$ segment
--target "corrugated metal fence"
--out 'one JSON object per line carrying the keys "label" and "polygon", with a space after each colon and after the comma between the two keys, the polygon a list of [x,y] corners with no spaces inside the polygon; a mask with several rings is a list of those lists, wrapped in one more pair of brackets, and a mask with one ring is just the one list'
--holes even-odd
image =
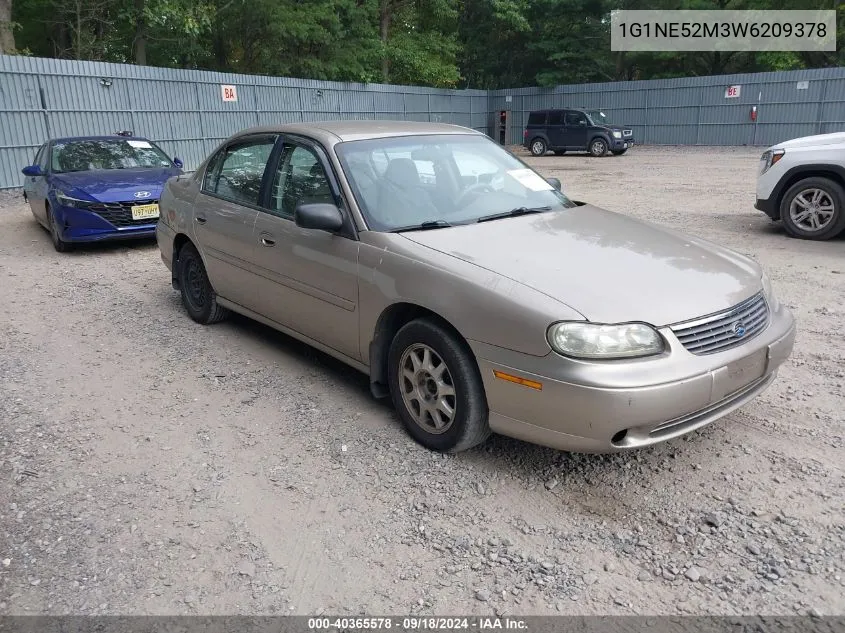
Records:
{"label": "corrugated metal fence", "polygon": [[[494,123],[500,110],[511,111],[506,142],[519,144],[529,110],[553,107],[581,107],[602,109],[613,121],[634,126],[636,139],[645,144],[764,145],[808,134],[845,130],[845,68],[584,85],[492,91],[470,90],[440,90],[428,88],[330,82],[12,56],[0,56],[0,188],[18,187],[22,183],[21,167],[30,163],[38,146],[49,137],[112,133],[126,129],[157,141],[168,153],[181,157],[190,170],[221,140],[240,129],[260,124],[341,118],[411,120],[455,123],[495,135]],[[238,101],[223,101],[221,85],[235,85]],[[729,85],[740,86],[738,97],[726,97],[725,90]],[[755,104],[758,108],[758,120],[752,123],[749,112]]]}
{"label": "corrugated metal fence", "polygon": [[[314,81],[101,63],[9,56],[0,56],[0,188],[20,187],[23,179],[19,169],[31,163],[39,145],[50,137],[107,134],[126,129],[156,141],[172,156],[181,157],[187,169],[193,169],[220,141],[242,128],[273,123],[337,119],[380,119],[446,122],[487,131],[489,117],[488,92],[479,90],[439,90],[427,88]],[[221,85],[234,85],[238,101],[223,101]]]}
{"label": "corrugated metal fence", "polygon": [[[845,67],[795,71],[575,85],[545,89],[539,88],[492,91],[489,96],[492,111],[511,110],[509,137],[512,142],[521,142],[528,113],[533,110],[560,107],[601,109],[611,121],[632,126],[637,139],[647,144],[694,145],[749,145],[768,146],[783,140],[814,134],[845,131]],[[751,108],[757,105],[757,121],[751,121]],[[727,88],[734,86],[734,91],[728,96]]]}

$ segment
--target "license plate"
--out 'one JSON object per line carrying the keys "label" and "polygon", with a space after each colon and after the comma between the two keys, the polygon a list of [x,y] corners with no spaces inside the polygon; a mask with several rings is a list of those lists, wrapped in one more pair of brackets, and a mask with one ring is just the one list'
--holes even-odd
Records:
{"label": "license plate", "polygon": [[715,374],[714,393],[715,399],[729,395],[762,377],[767,369],[767,360],[768,356],[767,349],[763,348],[754,354],[736,361],[724,367]]}
{"label": "license plate", "polygon": [[628,143],[624,143],[624,147],[626,150],[629,146],[629,144]]}
{"label": "license plate", "polygon": [[158,204],[148,204],[146,205],[141,205],[133,206],[131,211],[133,220],[150,219],[158,218],[160,213]]}

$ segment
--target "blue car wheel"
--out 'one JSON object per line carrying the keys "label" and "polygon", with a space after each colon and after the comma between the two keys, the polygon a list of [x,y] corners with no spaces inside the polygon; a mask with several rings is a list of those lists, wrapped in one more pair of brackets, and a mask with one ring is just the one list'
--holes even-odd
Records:
{"label": "blue car wheel", "polygon": [[72,250],[72,244],[63,240],[62,240],[58,222],[52,207],[47,207],[49,227],[51,238],[54,247],[57,252],[67,252]]}

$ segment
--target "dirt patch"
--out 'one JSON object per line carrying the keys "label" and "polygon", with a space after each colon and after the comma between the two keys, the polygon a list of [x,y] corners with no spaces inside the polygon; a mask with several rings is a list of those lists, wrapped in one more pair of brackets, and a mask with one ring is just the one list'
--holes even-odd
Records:
{"label": "dirt patch", "polygon": [[575,456],[499,437],[468,453],[445,457],[427,452],[408,439],[390,408],[370,398],[365,377],[299,343],[244,318],[204,328],[186,318],[154,243],[102,245],[59,256],[20,199],[3,195],[0,223],[0,614],[352,613],[575,614],[740,614],[845,613],[845,493],[842,456],[845,431],[845,239],[820,244],[791,239],[753,207],[757,149],[637,148],[624,156],[595,159],[582,155],[528,159],[547,175],[559,177],[571,197],[717,241],[757,258],[768,270],[780,298],[794,311],[800,326],[794,355],[772,387],[749,405],[699,433],[652,449],[619,456]]}

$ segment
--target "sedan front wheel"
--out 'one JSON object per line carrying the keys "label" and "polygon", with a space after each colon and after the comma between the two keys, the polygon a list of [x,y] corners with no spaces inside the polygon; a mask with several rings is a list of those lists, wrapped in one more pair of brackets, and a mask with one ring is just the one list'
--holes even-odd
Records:
{"label": "sedan front wheel", "polygon": [[418,442],[427,448],[441,452],[459,452],[480,444],[489,437],[488,410],[483,384],[477,365],[466,345],[444,327],[431,319],[417,319],[403,326],[395,336],[389,351],[388,366],[391,395],[395,406],[409,434]]}

